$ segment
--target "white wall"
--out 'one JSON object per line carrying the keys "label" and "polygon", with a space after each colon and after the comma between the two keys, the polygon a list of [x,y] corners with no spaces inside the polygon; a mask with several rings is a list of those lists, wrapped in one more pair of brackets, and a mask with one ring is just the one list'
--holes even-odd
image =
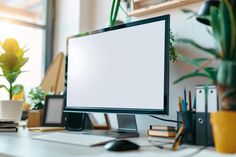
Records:
{"label": "white wall", "polygon": [[[198,10],[201,3],[194,3],[196,4],[189,5],[182,7],[160,12],[155,14],[151,14],[147,16],[139,18],[133,18],[133,20],[137,20],[145,18],[167,14],[171,14],[171,28],[177,37],[183,37],[192,38],[202,45],[209,46],[213,46],[213,41],[210,36],[206,32],[206,26],[199,23],[194,19],[187,20],[188,15],[181,12],[182,8],[186,8],[194,10]],[[85,1],[81,0],[84,4],[81,3],[81,7],[83,11],[80,11],[80,19],[79,24],[81,32],[102,28],[107,26],[110,10],[111,0],[89,0]],[[175,63],[170,63],[170,79],[169,112],[169,116],[162,116],[165,118],[176,119],[176,112],[178,108],[177,102],[178,96],[183,96],[183,90],[185,85],[187,90],[194,92],[194,88],[196,84],[202,84],[207,80],[197,78],[188,80],[175,85],[171,83],[185,73],[193,70],[193,67],[179,61]],[[64,28],[66,21],[68,26],[68,20],[64,21],[68,16],[72,16],[73,12],[67,7],[60,7],[67,16],[63,14],[60,18],[60,28],[57,32],[59,37],[64,37],[66,33],[64,30],[66,29],[68,33],[73,33],[74,27],[70,29],[68,28]],[[145,115],[137,115],[137,122],[139,130],[145,131],[149,126],[151,124],[163,124],[164,122],[151,118]],[[178,45],[177,47],[180,52],[188,55],[194,57],[199,56],[199,50],[194,49],[191,47],[184,45]],[[64,41],[61,38],[55,46],[55,49],[59,50],[63,50]],[[114,114],[109,114],[112,126],[116,128],[116,119]],[[124,15],[120,12],[118,19],[124,19]],[[73,20],[78,20],[79,17],[73,17]],[[68,1],[66,1],[66,5],[71,5]],[[69,21],[71,23],[75,22],[77,25],[77,21]],[[164,124],[176,125],[172,123],[166,123]],[[61,3],[64,0],[60,0]],[[70,0],[71,3],[74,0]],[[60,11],[59,15],[62,14]],[[74,2],[72,5],[74,6]]]}
{"label": "white wall", "polygon": [[56,16],[55,23],[54,42],[54,58],[56,54],[60,52],[64,52],[65,54],[66,48],[66,40],[68,36],[74,35],[79,33],[79,27],[80,21],[79,23],[80,18],[79,13],[80,15],[80,1],[78,0],[56,0],[56,13],[55,18]]}

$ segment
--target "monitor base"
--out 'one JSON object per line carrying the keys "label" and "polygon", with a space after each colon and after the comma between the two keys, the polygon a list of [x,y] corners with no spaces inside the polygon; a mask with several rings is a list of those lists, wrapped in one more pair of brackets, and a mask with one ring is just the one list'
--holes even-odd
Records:
{"label": "monitor base", "polygon": [[97,135],[113,137],[118,139],[125,138],[138,137],[139,135],[138,131],[137,126],[135,115],[117,114],[118,128],[117,130],[88,130],[81,132],[84,134],[88,134]]}
{"label": "monitor base", "polygon": [[119,130],[86,130],[85,132],[85,130],[81,132],[82,134],[95,135],[104,136],[113,137],[118,139],[129,138],[135,137],[139,137],[139,133],[127,132],[122,132]]}

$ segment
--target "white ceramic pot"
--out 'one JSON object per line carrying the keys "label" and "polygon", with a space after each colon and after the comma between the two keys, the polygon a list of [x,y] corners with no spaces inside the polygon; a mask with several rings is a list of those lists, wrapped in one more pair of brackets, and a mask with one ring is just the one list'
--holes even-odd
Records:
{"label": "white ceramic pot", "polygon": [[13,100],[2,100],[4,101],[0,101],[0,119],[10,119],[14,121],[19,122],[21,119],[23,108],[23,101]]}

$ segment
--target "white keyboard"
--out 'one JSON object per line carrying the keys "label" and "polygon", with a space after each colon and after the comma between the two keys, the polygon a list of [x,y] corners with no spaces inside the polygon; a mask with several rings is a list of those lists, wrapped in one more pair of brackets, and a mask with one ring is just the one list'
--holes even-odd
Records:
{"label": "white keyboard", "polygon": [[90,135],[81,134],[63,133],[52,133],[48,134],[40,135],[32,137],[33,139],[40,140],[55,142],[69,144],[84,146],[94,146],[104,144],[111,141],[115,139],[116,138],[102,136]]}

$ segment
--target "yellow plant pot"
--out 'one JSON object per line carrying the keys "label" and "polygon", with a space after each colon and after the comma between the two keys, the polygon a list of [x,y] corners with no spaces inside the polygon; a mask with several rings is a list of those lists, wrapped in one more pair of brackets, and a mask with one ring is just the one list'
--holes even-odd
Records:
{"label": "yellow plant pot", "polygon": [[211,113],[211,122],[213,134],[215,145],[216,151],[223,153],[236,153],[236,112],[230,111],[219,111],[221,112],[217,112]]}

